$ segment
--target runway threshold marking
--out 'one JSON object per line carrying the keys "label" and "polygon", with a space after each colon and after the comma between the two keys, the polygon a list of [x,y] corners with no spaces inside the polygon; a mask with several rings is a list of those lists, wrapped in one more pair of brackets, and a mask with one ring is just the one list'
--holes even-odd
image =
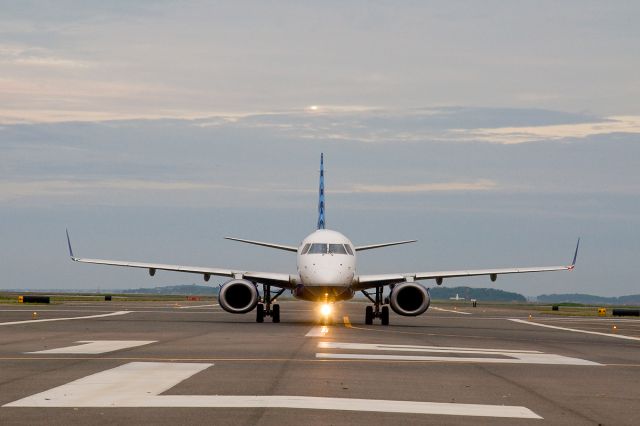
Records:
{"label": "runway threshold marking", "polygon": [[99,354],[111,352],[149,344],[158,342],[154,340],[144,341],[146,340],[102,340],[100,341],[76,341],[81,345],[76,345],[59,348],[29,352],[24,352],[27,354]]}
{"label": "runway threshold marking", "polygon": [[602,336],[622,339],[629,340],[640,341],[640,337],[635,337],[617,334],[607,333],[592,331],[563,327],[556,326],[545,324],[538,323],[526,320],[511,318],[513,319],[507,319],[510,321],[524,324],[548,328],[574,332],[579,333],[590,334]]}
{"label": "runway threshold marking", "polygon": [[466,315],[470,315],[473,313],[468,312],[464,312],[462,311],[445,309],[437,307],[432,306],[431,309],[439,311],[448,312]]}
{"label": "runway threshold marking", "polygon": [[425,346],[373,344],[359,343],[325,342],[318,342],[318,348],[326,349],[385,351],[410,352],[445,353],[460,355],[488,355],[501,356],[501,358],[483,357],[409,355],[374,354],[350,353],[316,353],[316,359],[348,359],[371,360],[407,361],[436,361],[459,362],[486,363],[546,364],[561,365],[602,366],[602,364],[582,359],[553,354],[549,354],[537,351],[527,351],[496,349]]}
{"label": "runway threshold marking", "polygon": [[123,315],[131,313],[131,311],[118,311],[105,314],[91,315],[87,316],[75,317],[57,318],[45,319],[41,319],[21,321],[17,321],[0,323],[0,326],[12,325],[23,324],[35,324],[45,322],[63,321],[72,320],[88,319],[115,316]]}
{"label": "runway threshold marking", "polygon": [[270,395],[266,396],[254,395],[229,396],[225,395],[160,395],[183,381],[213,365],[209,363],[179,363],[134,362],[93,374],[66,384],[4,405],[3,407],[173,407],[186,408],[190,407],[233,408],[278,408],[401,413],[539,419],[543,418],[526,407],[514,406],[389,400]]}

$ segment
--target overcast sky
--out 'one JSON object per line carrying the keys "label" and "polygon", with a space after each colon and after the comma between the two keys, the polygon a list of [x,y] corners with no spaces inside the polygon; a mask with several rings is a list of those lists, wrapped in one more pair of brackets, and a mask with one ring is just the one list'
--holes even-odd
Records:
{"label": "overcast sky", "polygon": [[327,224],[360,244],[417,237],[417,244],[361,254],[361,273],[561,264],[570,261],[577,236],[584,238],[576,272],[501,277],[495,284],[483,279],[449,280],[445,285],[490,286],[527,294],[582,292],[604,295],[640,293],[634,269],[640,252],[640,31],[638,2],[539,1],[461,2],[180,2],[0,1],[0,288],[124,288],[198,282],[198,277],[159,272],[153,280],[142,271],[73,264],[66,257],[64,227],[69,227],[78,253],[83,256],[287,272],[295,272],[293,255],[221,240],[226,235],[295,244],[315,227],[319,152],[326,153]]}

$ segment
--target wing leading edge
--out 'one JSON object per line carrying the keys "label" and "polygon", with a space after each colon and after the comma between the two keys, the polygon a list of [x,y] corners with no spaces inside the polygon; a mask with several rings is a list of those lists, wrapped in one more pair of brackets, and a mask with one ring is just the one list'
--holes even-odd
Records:
{"label": "wing leading edge", "polygon": [[69,236],[67,229],[67,238],[70,258],[75,262],[116,266],[146,269],[148,269],[151,276],[155,275],[156,270],[161,270],[190,273],[201,274],[207,282],[210,276],[220,276],[251,279],[259,282],[272,285],[283,288],[291,288],[295,287],[296,277],[287,274],[279,273],[247,271],[217,268],[152,263],[99,259],[83,258],[74,256]]}
{"label": "wing leading edge", "polygon": [[357,291],[375,287],[398,283],[406,281],[415,281],[431,279],[435,279],[439,285],[444,278],[464,277],[489,275],[494,282],[498,275],[506,274],[529,273],[568,270],[574,270],[576,262],[580,239],[578,239],[572,263],[566,266],[556,266],[534,267],[485,269],[470,270],[442,271],[407,273],[368,275],[360,275],[355,278],[352,288]]}

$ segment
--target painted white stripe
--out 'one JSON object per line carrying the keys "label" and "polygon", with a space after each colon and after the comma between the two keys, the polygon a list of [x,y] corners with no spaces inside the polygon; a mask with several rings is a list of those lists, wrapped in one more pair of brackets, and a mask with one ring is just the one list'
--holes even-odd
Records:
{"label": "painted white stripe", "polygon": [[257,396],[251,395],[231,396],[209,395],[159,395],[184,380],[212,365],[207,363],[154,363],[133,362],[125,365],[91,375],[52,389],[4,405],[4,407],[201,407],[224,408],[282,408],[402,413],[540,419],[541,417],[525,407],[515,406],[426,402],[292,396]]}
{"label": "painted white stripe", "polygon": [[540,351],[518,350],[500,349],[478,348],[445,347],[435,346],[401,345],[376,344],[358,343],[330,342],[319,342],[317,347],[327,349],[339,349],[362,350],[397,351],[422,352],[453,353],[497,354],[540,354]]}
{"label": "painted white stripe", "polygon": [[601,364],[581,359],[552,354],[526,354],[514,355],[515,358],[454,357],[436,356],[384,355],[358,354],[316,353],[316,358],[321,359],[348,359],[371,360],[404,361],[418,361],[466,363],[483,363],[526,364],[566,365],[599,366],[603,364]]}
{"label": "painted white stripe", "polygon": [[61,321],[74,320],[87,319],[98,318],[123,315],[130,313],[132,311],[118,311],[110,313],[94,315],[77,317],[56,318],[46,319],[41,319],[21,321],[17,321],[0,323],[0,326],[10,325],[25,324],[35,324],[45,322]]}
{"label": "painted white stripe", "polygon": [[471,315],[471,313],[462,311],[445,309],[433,306],[429,308],[435,310],[439,311],[455,313],[460,314]]}
{"label": "painted white stripe", "polygon": [[548,328],[574,332],[579,333],[590,334],[608,337],[629,340],[640,341],[640,338],[636,337],[629,336],[617,334],[599,332],[591,331],[569,328],[550,325],[546,324],[542,324],[526,320],[516,319],[509,319],[509,321],[517,322],[519,323]]}
{"label": "painted white stripe", "polygon": [[[384,360],[409,361],[471,362],[476,363],[504,363],[537,364],[580,365],[602,365],[591,361],[554,354],[547,354],[537,351],[528,351],[476,348],[467,348],[407,345],[394,345],[334,342],[319,342],[318,347],[324,349],[365,350],[411,352],[444,353],[463,355],[468,356],[455,356],[393,355],[383,355],[357,354],[316,353],[316,358],[343,359]],[[492,355],[501,357],[474,357],[469,355]]]}
{"label": "painted white stripe", "polygon": [[4,309],[0,309],[0,312],[33,312],[35,307],[39,312],[113,312],[112,309],[105,310],[85,309],[48,309],[50,308],[41,309],[41,307],[36,308],[34,305],[33,307],[25,309],[24,308]]}
{"label": "painted white stripe", "polygon": [[601,317],[574,318],[561,318],[536,318],[536,321],[540,321],[545,322],[545,321],[564,322],[583,322],[587,323],[596,324],[600,322],[610,322],[629,323],[640,322],[640,319],[633,319],[622,317],[605,318]]}
{"label": "painted white stripe", "polygon": [[327,326],[316,326],[318,327],[314,327],[304,336],[307,337],[327,337],[330,332],[330,328]]}
{"label": "painted white stripe", "polygon": [[216,304],[197,305],[195,306],[179,306],[178,309],[189,309],[194,308],[211,307],[218,306],[217,302]]}
{"label": "painted white stripe", "polygon": [[129,340],[125,341],[111,340],[102,340],[100,341],[77,341],[80,345],[69,346],[60,348],[29,352],[25,352],[28,354],[100,354],[145,345],[157,342],[158,341]]}

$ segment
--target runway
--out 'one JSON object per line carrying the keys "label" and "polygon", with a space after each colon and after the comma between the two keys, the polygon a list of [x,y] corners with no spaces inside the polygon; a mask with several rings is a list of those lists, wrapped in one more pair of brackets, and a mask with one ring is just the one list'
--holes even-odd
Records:
{"label": "runway", "polygon": [[213,302],[113,302],[70,302],[46,306],[0,305],[0,424],[231,424],[235,425],[328,424],[489,424],[493,425],[534,424],[640,424],[640,320],[634,319],[553,316],[507,307],[437,305],[419,318],[391,316],[391,326],[364,325],[364,303],[355,302],[336,305],[333,325],[315,324],[316,313],[311,303],[286,301],[281,303],[282,323],[255,323],[254,314],[229,315]]}

